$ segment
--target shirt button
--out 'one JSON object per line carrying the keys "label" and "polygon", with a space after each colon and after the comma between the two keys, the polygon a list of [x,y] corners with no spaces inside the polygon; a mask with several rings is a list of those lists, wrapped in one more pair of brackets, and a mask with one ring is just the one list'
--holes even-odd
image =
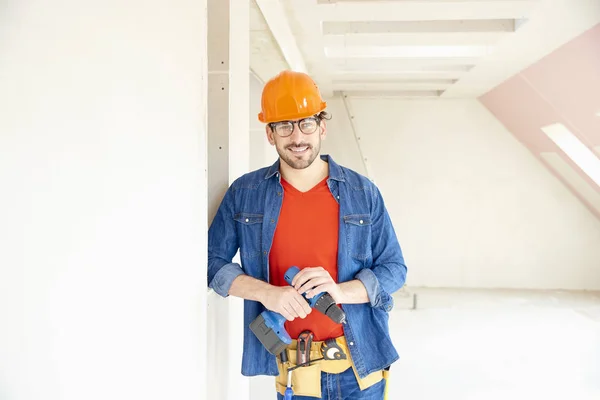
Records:
{"label": "shirt button", "polygon": [[249,219],[247,218],[246,217],[245,222],[249,222]]}
{"label": "shirt button", "polygon": [[363,220],[361,220],[360,219],[359,224],[363,224]]}
{"label": "shirt button", "polygon": [[349,345],[352,346],[355,344],[352,342],[350,342]]}
{"label": "shirt button", "polygon": [[274,219],[271,219],[271,223],[274,223],[275,222]]}
{"label": "shirt button", "polygon": [[339,199],[339,195],[338,194],[337,199]]}
{"label": "shirt button", "polygon": [[264,253],[265,256],[267,253],[267,251],[262,252]]}
{"label": "shirt button", "polygon": [[279,195],[277,196],[281,196],[281,192],[276,193]]}

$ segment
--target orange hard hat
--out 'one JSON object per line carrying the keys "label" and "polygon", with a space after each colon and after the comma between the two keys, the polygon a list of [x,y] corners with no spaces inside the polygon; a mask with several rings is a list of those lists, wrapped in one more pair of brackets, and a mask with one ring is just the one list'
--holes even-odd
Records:
{"label": "orange hard hat", "polygon": [[315,82],[306,73],[285,70],[267,82],[263,90],[261,102],[262,110],[258,115],[259,121],[266,123],[304,118],[317,114],[325,109],[327,105],[322,98],[319,90]]}

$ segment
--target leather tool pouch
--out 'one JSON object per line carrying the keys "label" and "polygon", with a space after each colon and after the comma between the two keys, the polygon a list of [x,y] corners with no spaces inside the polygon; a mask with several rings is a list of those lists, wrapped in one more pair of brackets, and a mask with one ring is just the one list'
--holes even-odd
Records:
{"label": "leather tool pouch", "polygon": [[[383,379],[384,375],[383,371],[377,371],[361,379],[358,375],[351,360],[350,353],[344,336],[336,339],[337,344],[347,356],[347,359],[335,360],[324,360],[316,361],[307,366],[296,368],[292,373],[292,388],[295,396],[307,396],[320,398],[322,393],[321,388],[321,372],[336,374],[343,372],[352,367],[360,389],[363,390],[375,384]],[[297,364],[297,341],[294,339],[287,349],[289,363],[282,365],[277,356],[279,374],[276,379],[276,388],[279,393],[283,395],[287,385],[287,368],[295,367]],[[310,360],[315,360],[322,357],[321,350],[322,342],[313,342],[311,348]]]}
{"label": "leather tool pouch", "polygon": [[[321,369],[320,362],[318,361],[307,366],[300,367],[292,371],[292,387],[294,396],[307,396],[321,398]],[[295,367],[297,364],[297,354],[296,349],[292,349],[288,348],[288,353],[289,365],[283,365],[278,361],[279,374],[276,380],[277,391],[283,395],[287,385],[287,367]]]}

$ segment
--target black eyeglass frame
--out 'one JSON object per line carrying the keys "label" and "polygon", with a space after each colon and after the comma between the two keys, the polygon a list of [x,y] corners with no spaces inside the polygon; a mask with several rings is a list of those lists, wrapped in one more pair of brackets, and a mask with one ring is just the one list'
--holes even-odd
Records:
{"label": "black eyeglass frame", "polygon": [[[279,137],[287,137],[291,136],[294,130],[296,124],[298,124],[298,127],[301,132],[306,135],[310,135],[317,131],[322,119],[319,115],[313,115],[313,116],[300,119],[301,120],[295,121],[288,120],[273,122],[268,124],[272,131],[276,133]],[[302,122],[306,120],[316,120],[316,125],[315,130],[309,133],[303,131],[300,125],[301,121]],[[289,135],[284,136],[278,133],[276,127],[282,124],[292,124],[292,129]]]}

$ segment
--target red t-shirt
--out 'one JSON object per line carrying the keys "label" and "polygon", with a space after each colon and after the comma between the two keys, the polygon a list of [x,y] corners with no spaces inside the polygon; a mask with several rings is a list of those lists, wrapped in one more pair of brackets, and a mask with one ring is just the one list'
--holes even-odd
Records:
{"label": "red t-shirt", "polygon": [[[329,272],[333,279],[337,282],[338,232],[339,216],[339,207],[332,195],[327,185],[327,177],[307,192],[299,191],[283,179],[280,179],[284,189],[283,202],[269,257],[269,263],[270,283],[276,286],[288,286],[283,277],[286,270],[293,266],[300,268],[321,266]],[[286,321],[285,328],[292,338],[296,340],[301,331],[308,330],[314,332],[314,341],[320,341],[344,335],[342,325],[336,323],[320,312],[314,309],[305,319],[297,318],[292,321]]]}

